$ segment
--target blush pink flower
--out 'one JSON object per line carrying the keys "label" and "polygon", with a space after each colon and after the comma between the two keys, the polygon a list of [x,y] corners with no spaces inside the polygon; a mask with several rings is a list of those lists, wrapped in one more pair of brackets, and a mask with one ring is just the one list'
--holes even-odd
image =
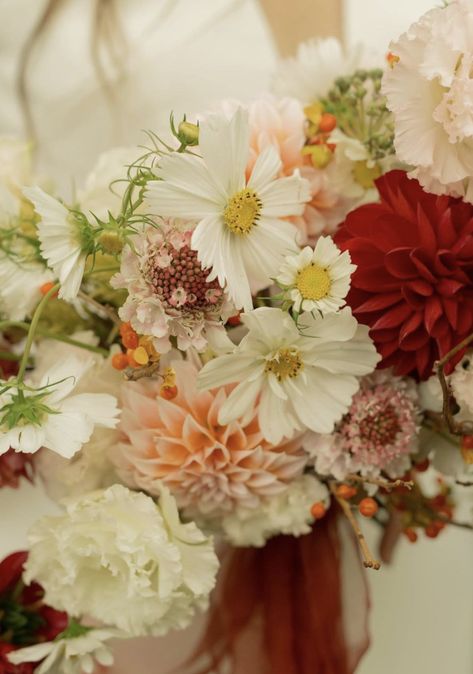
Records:
{"label": "blush pink flower", "polygon": [[420,415],[416,388],[413,380],[393,377],[384,372],[376,372],[363,380],[359,390],[354,396],[349,410],[332,435],[312,435],[306,439],[304,447],[315,459],[315,469],[321,474],[331,474],[342,481],[349,473],[359,473],[369,476],[376,476],[383,471],[393,477],[401,476],[410,466],[409,455],[416,452]]}
{"label": "blush pink flower", "polygon": [[160,482],[169,487],[181,508],[200,513],[215,515],[233,510],[237,505],[255,509],[262,499],[283,493],[290,482],[302,474],[307,458],[300,448],[301,437],[274,446],[263,439],[258,423],[256,411],[227,425],[218,424],[218,413],[231,388],[226,387],[199,393],[196,388],[197,369],[187,361],[173,362],[176,373],[177,397],[169,401],[159,396],[160,384],[157,380],[142,380],[124,385],[121,423],[122,441],[111,457],[120,476],[129,487],[142,489],[152,495],[158,495]]}

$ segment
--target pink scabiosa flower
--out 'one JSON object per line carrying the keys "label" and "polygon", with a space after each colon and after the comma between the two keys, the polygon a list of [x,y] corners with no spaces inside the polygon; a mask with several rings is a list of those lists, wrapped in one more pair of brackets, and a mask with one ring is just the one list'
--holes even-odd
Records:
{"label": "pink scabiosa flower", "polygon": [[154,347],[163,354],[171,349],[170,337],[176,337],[179,350],[186,350],[191,346],[200,351],[206,349],[209,344],[216,350],[224,349],[227,342],[223,321],[237,312],[226,297],[217,280],[207,281],[208,271],[203,270],[196,253],[190,246],[191,229],[180,229],[174,224],[169,224],[161,228],[147,227],[133,238],[132,246],[126,246],[122,254],[121,271],[111,279],[112,287],[126,289],[129,296],[119,312],[122,321],[129,321],[137,333],[154,337]]}
{"label": "pink scabiosa flower", "polygon": [[417,440],[420,418],[416,387],[413,380],[389,376],[385,373],[377,372],[363,379],[360,388],[354,396],[349,410],[331,435],[322,435],[312,434],[305,439],[304,448],[315,458],[315,470],[321,474],[331,474],[337,479],[343,480],[350,473],[360,473],[366,476],[376,476],[382,471],[393,477],[402,475],[409,467],[409,455],[417,451]]}
{"label": "pink scabiosa flower", "polygon": [[223,387],[200,393],[196,388],[197,369],[188,362],[173,362],[176,373],[177,396],[170,401],[160,397],[160,383],[153,380],[126,383],[123,389],[123,407],[121,428],[123,439],[118,449],[111,454],[119,474],[127,485],[140,488],[153,495],[159,494],[162,482],[169,487],[180,506],[202,514],[229,512],[237,506],[257,508],[261,499],[281,494],[290,482],[302,474],[307,458],[300,448],[301,442],[300,435],[291,441],[273,445],[263,439],[258,423],[256,410],[226,425],[218,424],[218,414],[231,388]]}

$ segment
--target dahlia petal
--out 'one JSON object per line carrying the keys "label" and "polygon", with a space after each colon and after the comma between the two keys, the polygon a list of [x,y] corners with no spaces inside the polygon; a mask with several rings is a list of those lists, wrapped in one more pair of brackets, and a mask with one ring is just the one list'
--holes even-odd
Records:
{"label": "dahlia petal", "polygon": [[411,248],[407,247],[403,248],[397,248],[389,252],[385,257],[385,261],[386,269],[395,277],[401,279],[411,279],[417,275],[417,268],[410,258],[410,254]]}
{"label": "dahlia petal", "polygon": [[407,317],[411,315],[412,311],[411,307],[400,304],[395,307],[387,311],[376,321],[372,327],[373,330],[391,328],[399,326]]}
{"label": "dahlia petal", "polygon": [[436,296],[431,296],[427,301],[424,316],[425,326],[428,333],[432,334],[435,325],[442,315],[442,305],[439,298]]}
{"label": "dahlia petal", "polygon": [[380,295],[374,295],[364,302],[356,307],[356,313],[369,313],[381,310],[398,303],[401,298],[400,292],[393,292]]}

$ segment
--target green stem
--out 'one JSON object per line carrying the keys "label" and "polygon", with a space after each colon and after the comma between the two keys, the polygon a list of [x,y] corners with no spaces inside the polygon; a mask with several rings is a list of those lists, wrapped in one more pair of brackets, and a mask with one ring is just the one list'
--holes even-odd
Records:
{"label": "green stem", "polygon": [[58,283],[53,286],[50,289],[44,296],[36,308],[28,331],[27,340],[20,365],[17,379],[20,384],[23,380],[23,379],[36,332],[41,315],[50,298],[58,291],[60,284]]}
{"label": "green stem", "polygon": [[19,361],[21,357],[14,353],[4,351],[0,351],[0,360],[7,361]]}
{"label": "green stem", "polygon": [[[58,341],[90,351],[106,357],[108,356],[108,351],[100,347],[81,342],[70,337],[59,333],[52,333],[37,327],[36,334],[46,339],[50,339]],[[4,321],[0,323],[0,332],[9,327],[15,327],[27,331],[31,328],[29,323],[17,321]],[[4,360],[20,360],[20,357],[15,356],[15,354],[8,353],[9,358],[5,357]],[[0,358],[3,358],[3,352],[0,353]]]}

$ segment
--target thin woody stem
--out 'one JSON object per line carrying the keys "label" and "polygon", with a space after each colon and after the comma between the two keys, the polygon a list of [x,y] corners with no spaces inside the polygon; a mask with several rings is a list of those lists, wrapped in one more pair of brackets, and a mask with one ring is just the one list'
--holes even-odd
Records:
{"label": "thin woody stem", "polygon": [[410,481],[406,481],[399,479],[392,481],[382,479],[372,478],[367,478],[354,474],[349,474],[345,477],[348,481],[352,481],[364,484],[368,484],[375,485],[384,489],[387,491],[390,491],[397,488],[402,487],[409,489],[409,490],[413,488],[414,482]]}
{"label": "thin woody stem", "polygon": [[332,494],[337,501],[350,524],[357,538],[363,558],[363,563],[366,568],[371,568],[375,570],[380,570],[381,564],[372,555],[370,551],[365,538],[352,511],[349,503],[344,499],[336,495],[336,483],[330,483],[330,490]]}
{"label": "thin woody stem", "polygon": [[458,344],[437,362],[437,375],[441,386],[443,397],[443,416],[450,432],[454,435],[468,435],[473,434],[473,422],[467,421],[457,423],[453,417],[451,405],[453,397],[450,387],[445,376],[445,366],[449,363],[451,359],[473,342],[473,332]]}

